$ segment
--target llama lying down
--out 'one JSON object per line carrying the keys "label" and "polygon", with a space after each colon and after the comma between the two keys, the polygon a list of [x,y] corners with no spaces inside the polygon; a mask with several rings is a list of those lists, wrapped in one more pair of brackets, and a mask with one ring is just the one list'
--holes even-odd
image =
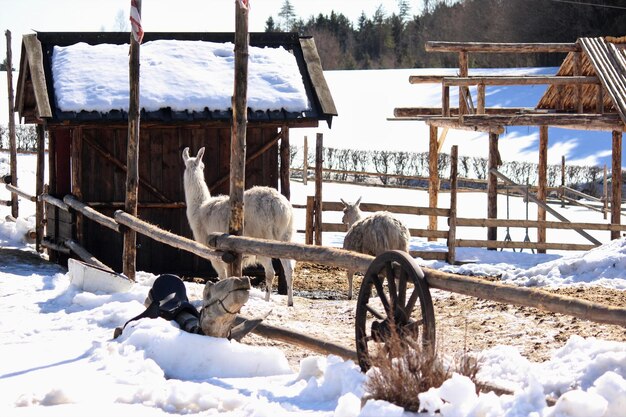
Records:
{"label": "llama lying down", "polygon": [[[184,186],[187,209],[187,216],[195,241],[206,245],[208,241],[208,234],[216,232],[228,233],[230,213],[230,205],[229,196],[221,195],[212,197],[205,181],[202,158],[206,149],[202,146],[195,157],[189,156],[189,148],[185,148],[182,153],[182,157],[185,164],[184,179]],[[245,191],[244,196],[244,236],[287,242],[291,241],[294,233],[293,220],[293,211],[290,202],[274,188],[257,186]],[[262,265],[265,273],[266,293],[265,300],[269,301],[275,272],[271,257],[251,256],[245,256],[243,265],[249,265],[257,263]],[[288,305],[293,306],[292,289],[292,280],[295,261],[287,259],[280,259],[283,268],[288,289]],[[227,264],[219,260],[211,260],[212,265],[218,274],[220,280],[227,277]]]}

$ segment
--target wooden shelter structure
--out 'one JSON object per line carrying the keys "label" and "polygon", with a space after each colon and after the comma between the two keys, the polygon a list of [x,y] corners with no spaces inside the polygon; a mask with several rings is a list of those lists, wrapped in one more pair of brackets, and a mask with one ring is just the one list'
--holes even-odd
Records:
{"label": "wooden shelter structure", "polygon": [[[480,131],[489,133],[488,178],[488,200],[487,219],[497,218],[497,167],[501,162],[498,150],[498,139],[506,126],[538,126],[540,135],[538,165],[538,200],[545,203],[547,195],[547,171],[548,127],[612,132],[612,169],[611,224],[621,224],[622,158],[622,135],[626,126],[626,38],[580,38],[574,43],[546,43],[542,44],[449,42],[427,42],[426,51],[457,53],[459,58],[459,76],[409,76],[409,83],[442,83],[442,103],[440,108],[394,108],[394,120],[423,120],[430,126],[429,149],[430,157],[429,161],[430,177],[429,187],[430,207],[436,207],[439,177],[437,170],[437,157],[448,129]],[[469,76],[468,65],[470,53],[558,53],[567,54],[557,73],[552,76]],[[548,85],[547,89],[535,108],[519,108],[487,107],[486,102],[486,87],[503,85]],[[459,107],[450,107],[450,87],[459,89]],[[538,203],[538,220],[546,221],[546,205]],[[497,231],[496,227],[488,227],[488,240],[496,240]],[[538,228],[538,242],[546,242],[545,228]],[[475,103],[470,93],[469,86],[476,87]],[[612,240],[620,236],[618,231],[610,233]],[[431,218],[430,225],[434,231],[436,218]],[[440,127],[444,131],[439,135]]]}
{"label": "wooden shelter structure", "polygon": [[[24,122],[38,124],[39,147],[36,195],[60,199],[71,194],[73,199],[64,198],[66,203],[87,205],[90,209],[111,217],[116,209],[124,208],[128,125],[128,113],[122,110],[104,112],[92,111],[62,111],[57,105],[52,66],[52,54],[55,46],[67,46],[82,42],[92,45],[108,44],[121,45],[128,44],[129,34],[97,32],[78,33],[60,32],[41,32],[23,37],[21,59],[16,99],[16,111]],[[181,151],[188,146],[193,149],[205,147],[206,180],[212,194],[229,194],[232,109],[174,110],[167,103],[157,111],[141,110],[141,129],[139,141],[139,177],[138,210],[142,219],[179,235],[191,237],[185,211]],[[263,185],[278,188],[289,198],[289,129],[301,127],[316,127],[324,120],[330,125],[337,112],[326,82],[313,38],[300,36],[296,33],[250,33],[250,46],[286,49],[295,57],[310,107],[302,112],[287,111],[283,108],[247,112],[247,157],[245,163],[245,186]],[[119,272],[122,265],[122,235],[106,227],[79,213],[69,214],[40,198],[37,210],[38,243],[49,250],[51,258],[63,263],[71,254],[67,244],[77,243],[102,262]],[[156,273],[173,272],[177,273],[212,274],[209,263],[188,253],[140,236],[137,242],[137,269]],[[235,33],[190,33],[145,33],[143,43],[158,40],[197,41],[225,43],[234,41]],[[47,131],[49,181],[44,191],[45,135]]]}

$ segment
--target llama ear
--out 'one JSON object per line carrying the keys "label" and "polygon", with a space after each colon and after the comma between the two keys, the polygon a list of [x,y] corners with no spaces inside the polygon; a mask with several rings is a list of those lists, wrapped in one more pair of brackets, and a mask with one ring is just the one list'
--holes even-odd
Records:
{"label": "llama ear", "polygon": [[186,162],[189,158],[189,147],[187,147],[183,149],[182,156],[183,161]]}
{"label": "llama ear", "polygon": [[346,208],[350,205],[349,204],[345,202],[341,197],[340,200]]}
{"label": "llama ear", "polygon": [[359,206],[360,202],[361,202],[362,196],[355,202],[355,204],[353,205],[358,206]]}
{"label": "llama ear", "polygon": [[198,152],[196,158],[200,160],[201,160],[204,154],[205,150],[205,148],[203,147],[201,147]]}

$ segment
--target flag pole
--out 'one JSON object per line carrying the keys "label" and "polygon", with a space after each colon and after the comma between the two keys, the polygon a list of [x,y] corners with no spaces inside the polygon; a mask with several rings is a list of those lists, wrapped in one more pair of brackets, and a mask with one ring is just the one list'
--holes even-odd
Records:
{"label": "flag pole", "polygon": [[[138,166],[140,127],[140,87],[139,83],[140,63],[140,47],[143,37],[143,30],[141,26],[141,0],[131,0],[130,20],[132,29],[130,39],[129,76],[130,89],[129,100],[127,149],[127,170],[126,183],[125,212],[136,217],[138,200]],[[136,273],[136,244],[137,236],[134,230],[127,228],[124,232],[123,255],[123,273],[134,282]]]}

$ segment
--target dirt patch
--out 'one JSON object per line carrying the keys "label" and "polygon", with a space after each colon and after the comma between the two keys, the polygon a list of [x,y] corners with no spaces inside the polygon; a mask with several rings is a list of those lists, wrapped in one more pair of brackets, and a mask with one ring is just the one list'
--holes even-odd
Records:
{"label": "dirt patch", "polygon": [[[542,311],[535,308],[504,304],[439,290],[430,290],[434,304],[438,347],[448,353],[456,353],[464,350],[479,351],[498,345],[516,346],[522,355],[532,361],[539,362],[547,360],[555,349],[563,346],[571,335],[617,341],[626,341],[626,329],[619,326],[599,324],[560,314]],[[298,297],[295,301],[296,306],[277,315],[273,314],[266,320],[268,324],[284,327],[286,322],[297,330],[307,329],[307,333],[354,350],[354,316],[356,308],[356,300],[347,300],[347,280],[343,269],[302,262],[296,265],[294,291]],[[626,292],[599,287],[573,287],[553,290],[551,292],[581,299],[619,307],[626,306]],[[301,358],[315,353],[309,350],[266,339],[255,335],[244,338],[244,343],[278,346],[283,349],[291,365],[295,367]],[[356,298],[362,279],[357,274],[354,284]]]}

